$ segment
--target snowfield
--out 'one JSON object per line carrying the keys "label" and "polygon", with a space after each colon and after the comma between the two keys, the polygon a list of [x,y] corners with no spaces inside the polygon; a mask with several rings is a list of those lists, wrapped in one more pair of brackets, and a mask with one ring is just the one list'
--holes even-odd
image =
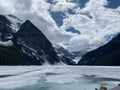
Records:
{"label": "snowfield", "polygon": [[0,90],[93,90],[100,87],[100,85],[103,85],[109,88],[113,87],[120,83],[120,67],[110,67],[86,66],[48,66],[0,66]]}

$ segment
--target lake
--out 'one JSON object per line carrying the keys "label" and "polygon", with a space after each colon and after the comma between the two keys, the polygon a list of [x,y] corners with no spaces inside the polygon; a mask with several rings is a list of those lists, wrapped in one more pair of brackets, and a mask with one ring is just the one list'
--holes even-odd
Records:
{"label": "lake", "polygon": [[0,66],[0,90],[95,90],[95,88],[99,88],[101,85],[111,88],[115,86],[120,83],[120,67],[116,67],[98,66]]}

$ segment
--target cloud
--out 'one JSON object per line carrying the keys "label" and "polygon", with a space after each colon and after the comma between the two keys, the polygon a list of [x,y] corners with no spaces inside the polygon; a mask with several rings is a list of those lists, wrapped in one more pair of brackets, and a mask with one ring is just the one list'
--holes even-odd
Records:
{"label": "cloud", "polygon": [[[16,6],[13,6],[17,9],[28,10],[30,10],[32,5],[32,0],[14,0],[14,4],[15,3],[14,5]],[[16,3],[18,5],[15,5]]]}
{"label": "cloud", "polygon": [[55,22],[52,18],[49,12],[50,6],[51,5],[44,0],[5,0],[7,1],[3,0],[0,0],[0,8],[1,6],[0,10],[1,14],[9,14],[9,13],[14,15],[18,16],[18,17],[23,19],[23,21],[27,19],[29,19],[44,33],[51,42],[56,43],[61,43],[65,41],[69,41],[67,40],[70,39],[70,36],[60,31],[59,30]]}
{"label": "cloud", "polygon": [[50,7],[51,11],[56,11],[54,12],[61,11],[63,12],[68,10],[69,9],[73,9],[78,6],[76,3],[73,3],[69,1],[65,0],[55,0],[56,4],[51,5],[51,9]]}
{"label": "cloud", "polygon": [[[119,24],[120,22],[120,7],[116,8],[117,9],[112,9],[104,7],[108,3],[107,0],[90,0],[86,3],[84,8],[81,9],[78,4],[79,3],[72,2],[75,0],[52,0],[53,4],[46,2],[49,0],[0,0],[0,13],[3,14],[13,14],[23,19],[24,20],[29,19],[43,32],[52,43],[60,44],[66,48],[71,51],[83,51],[87,50],[89,51],[94,49],[108,42],[111,39],[106,40],[106,37],[113,35],[113,36],[120,32],[119,28],[120,28]],[[51,16],[51,13],[48,11],[57,12],[61,12],[65,14],[65,18],[61,18],[63,22],[63,26],[62,24],[59,28],[56,24],[54,20]],[[66,28],[67,29],[71,27],[75,28],[73,29],[79,30],[81,34],[77,34],[69,32],[66,32]],[[73,14],[69,13],[68,10],[70,9],[75,13]]]}
{"label": "cloud", "polygon": [[85,35],[78,35],[80,36],[75,36],[70,40],[68,48],[67,46],[66,49],[67,47],[69,51],[70,50],[71,52],[71,50],[78,51],[82,51],[86,48],[87,48],[88,45],[89,47],[89,42],[87,38],[89,36]]}
{"label": "cloud", "polygon": [[[86,7],[82,9],[79,8],[79,7],[73,11],[76,11],[76,14],[72,15],[68,14],[68,17],[63,20],[64,22],[63,26],[59,27],[63,30],[71,26],[75,28],[81,32],[81,35],[77,35],[73,36],[73,37],[69,42],[69,44],[67,44],[67,49],[71,50],[72,51],[78,51],[76,50],[84,51],[86,50],[90,51],[103,45],[109,41],[110,39],[107,40],[103,37],[112,35],[114,36],[118,33],[120,32],[119,27],[120,19],[120,15],[119,8],[117,9],[109,9],[104,7],[107,3],[107,1],[105,0],[90,0],[86,5]],[[93,18],[90,18],[91,17]],[[87,49],[86,48],[87,46]]]}

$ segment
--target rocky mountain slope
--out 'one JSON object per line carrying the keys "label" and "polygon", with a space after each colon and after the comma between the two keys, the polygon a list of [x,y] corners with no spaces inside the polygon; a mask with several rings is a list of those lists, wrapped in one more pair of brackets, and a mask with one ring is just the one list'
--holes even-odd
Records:
{"label": "rocky mountain slope", "polygon": [[[5,15],[0,15],[0,64],[3,65],[41,65],[46,63],[51,64],[55,64],[60,62],[60,61],[51,43],[50,42],[40,30],[28,20],[27,20],[23,23],[20,22],[22,20],[20,20],[14,16],[10,15],[4,16]],[[19,21],[20,23],[18,23]]]}
{"label": "rocky mountain slope", "polygon": [[110,41],[110,42],[103,46],[98,48],[98,49],[92,51],[84,55],[80,61],[79,61],[78,65],[100,65],[115,66],[120,66],[120,34],[119,34],[114,38]]}
{"label": "rocky mountain slope", "polygon": [[100,65],[119,66],[120,64],[120,34],[119,34],[108,43],[103,46],[99,47],[99,48],[89,52],[90,53],[84,54],[86,53],[82,51],[78,52],[73,52],[71,53],[62,47],[58,45],[54,45],[54,48],[53,46],[49,40],[46,37],[31,21],[27,20],[24,22],[18,18],[12,15],[0,15],[0,65],[36,65],[51,64],[51,65],[55,64],[62,63],[70,65],[76,65],[76,60],[75,60],[80,54],[82,58],[81,59],[78,63],[77,65]]}
{"label": "rocky mountain slope", "polygon": [[62,62],[69,65],[75,65],[75,62],[72,60],[75,59],[75,56],[67,50],[61,46],[59,45],[53,45],[56,52]]}

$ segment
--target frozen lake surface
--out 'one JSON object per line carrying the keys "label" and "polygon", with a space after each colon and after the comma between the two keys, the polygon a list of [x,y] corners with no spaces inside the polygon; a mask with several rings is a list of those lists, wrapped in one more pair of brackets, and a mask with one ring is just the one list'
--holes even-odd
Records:
{"label": "frozen lake surface", "polygon": [[100,85],[103,85],[109,88],[113,87],[120,83],[120,67],[106,67],[98,66],[100,67],[94,66],[0,66],[0,90],[93,90],[96,88],[100,87]]}

